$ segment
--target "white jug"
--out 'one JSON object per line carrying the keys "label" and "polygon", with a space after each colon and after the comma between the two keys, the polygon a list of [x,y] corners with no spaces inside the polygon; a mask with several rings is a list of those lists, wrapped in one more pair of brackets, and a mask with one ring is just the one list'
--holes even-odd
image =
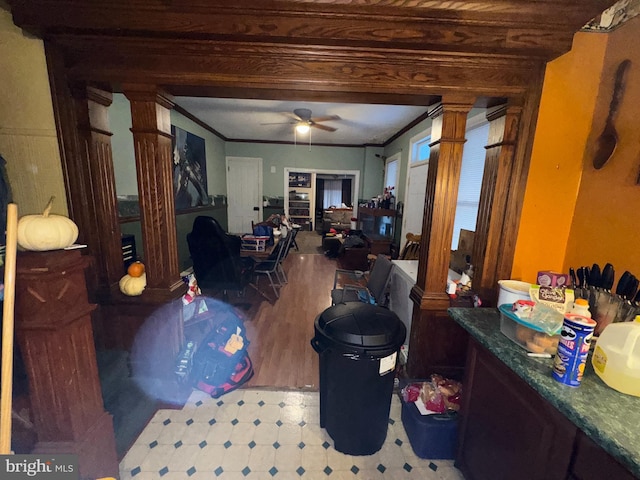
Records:
{"label": "white jug", "polygon": [[605,327],[598,339],[592,358],[592,364],[597,375],[610,387],[623,393],[635,396],[640,396],[640,315],[632,322],[612,323]]}

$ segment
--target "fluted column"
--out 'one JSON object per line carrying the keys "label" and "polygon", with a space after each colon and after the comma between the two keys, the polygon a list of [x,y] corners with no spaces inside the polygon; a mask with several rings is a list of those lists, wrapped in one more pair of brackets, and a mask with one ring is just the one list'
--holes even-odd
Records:
{"label": "fluted column", "polygon": [[482,297],[484,306],[493,306],[495,299],[493,293],[500,278],[497,269],[497,261],[502,245],[506,208],[515,157],[515,150],[522,107],[518,105],[506,104],[490,109],[486,115],[490,123],[485,162],[472,258],[475,275],[473,281],[474,291]]}
{"label": "fluted column", "polygon": [[132,130],[135,150],[142,233],[145,256],[144,260],[147,274],[147,286],[142,296],[146,299],[171,299],[184,292],[186,288],[180,278],[176,230],[173,178],[172,137],[170,127],[170,109],[174,106],[169,96],[153,85],[124,85],[123,90],[131,104]]}
{"label": "fluted column", "polygon": [[463,96],[443,97],[442,102],[429,111],[432,122],[429,167],[428,171],[417,281],[410,294],[414,304],[410,337],[408,368],[409,376],[426,377],[435,371],[449,373],[447,369],[453,364],[462,369],[466,347],[465,332],[445,313],[451,302],[446,292],[452,238],[466,129],[467,116],[476,98]]}
{"label": "fluted column", "polygon": [[82,145],[80,150],[86,155],[86,164],[89,169],[90,188],[94,214],[93,218],[94,226],[87,233],[87,242],[92,246],[91,253],[95,256],[98,281],[98,293],[102,299],[107,298],[110,292],[117,290],[117,284],[124,271],[121,243],[121,232],[117,207],[115,176],[112,155],[108,108],[112,102],[112,94],[92,87],[77,86],[72,90],[78,124],[78,138]]}

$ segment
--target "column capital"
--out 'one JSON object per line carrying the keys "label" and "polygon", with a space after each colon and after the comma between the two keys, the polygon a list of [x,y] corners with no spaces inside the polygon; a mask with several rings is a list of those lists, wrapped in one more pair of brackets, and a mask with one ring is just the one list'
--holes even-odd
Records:
{"label": "column capital", "polygon": [[122,89],[125,96],[131,101],[154,102],[168,109],[172,109],[175,105],[173,96],[156,85],[140,84],[123,84]]}

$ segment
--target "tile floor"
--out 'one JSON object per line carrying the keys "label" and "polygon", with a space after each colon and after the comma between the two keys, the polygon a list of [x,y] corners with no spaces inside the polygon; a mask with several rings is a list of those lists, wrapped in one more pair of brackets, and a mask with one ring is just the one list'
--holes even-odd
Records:
{"label": "tile floor", "polygon": [[242,389],[227,394],[216,400],[195,389],[183,410],[159,410],[120,463],[121,480],[172,479],[360,479],[369,480],[386,479],[459,480],[464,478],[450,460],[424,460],[414,454],[401,421],[401,403],[397,395],[393,396],[386,442],[378,453],[367,456],[351,456],[336,451],[332,446],[332,439],[319,425],[319,392],[277,391],[258,389]]}

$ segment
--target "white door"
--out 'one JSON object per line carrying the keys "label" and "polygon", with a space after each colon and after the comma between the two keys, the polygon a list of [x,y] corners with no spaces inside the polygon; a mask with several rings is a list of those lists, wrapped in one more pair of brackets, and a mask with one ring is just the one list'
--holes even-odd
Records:
{"label": "white door", "polygon": [[227,175],[228,218],[229,232],[239,234],[252,232],[252,222],[259,223],[262,219],[262,158],[226,157]]}
{"label": "white door", "polygon": [[404,245],[407,233],[421,234],[426,192],[426,184],[428,168],[428,162],[424,162],[418,165],[410,166],[407,181],[406,198],[403,215],[403,224],[401,242],[401,249]]}

